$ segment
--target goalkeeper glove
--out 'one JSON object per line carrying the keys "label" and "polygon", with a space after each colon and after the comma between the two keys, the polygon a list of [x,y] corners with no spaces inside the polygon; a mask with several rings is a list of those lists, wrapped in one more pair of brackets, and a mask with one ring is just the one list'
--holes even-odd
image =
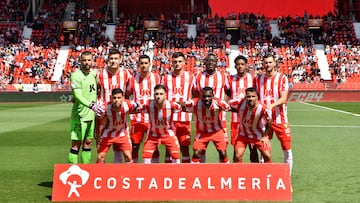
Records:
{"label": "goalkeeper glove", "polygon": [[99,117],[102,116],[102,115],[105,111],[102,107],[97,105],[93,102],[89,105],[89,108],[95,112],[97,117],[98,115]]}

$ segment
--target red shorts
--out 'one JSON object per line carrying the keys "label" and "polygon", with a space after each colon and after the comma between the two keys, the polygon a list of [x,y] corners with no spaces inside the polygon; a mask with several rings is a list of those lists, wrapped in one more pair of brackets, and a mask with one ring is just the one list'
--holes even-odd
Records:
{"label": "red shorts", "polygon": [[259,140],[257,140],[242,136],[238,136],[235,143],[234,148],[246,148],[246,146],[252,144],[256,146],[259,150],[264,151],[270,151],[271,149],[271,145],[264,145],[264,143]]}
{"label": "red shorts", "polygon": [[143,139],[144,135],[148,132],[150,125],[149,123],[145,123],[135,122],[131,121],[130,124],[130,132],[131,140],[133,144],[140,144],[140,143]]}
{"label": "red shorts", "polygon": [[196,133],[194,142],[193,147],[194,150],[206,150],[207,146],[211,140],[213,142],[217,150],[226,150],[227,148],[227,136],[225,136],[224,132],[226,129],[222,130],[221,130],[214,132],[208,133],[210,132],[198,132]]}
{"label": "red shorts", "polygon": [[176,131],[176,135],[178,139],[181,146],[189,146],[190,144],[190,139],[191,131],[190,133],[191,127],[190,121],[174,121],[174,123]]}
{"label": "red shorts", "polygon": [[234,147],[235,145],[236,139],[238,134],[238,130],[240,123],[236,122],[231,122],[231,143]]}
{"label": "red shorts", "polygon": [[153,152],[157,149],[159,145],[163,144],[166,146],[166,150],[169,152],[170,152],[172,158],[175,159],[179,159],[180,157],[180,148],[178,140],[176,136],[170,136],[160,137],[162,138],[157,137],[147,136],[147,138],[144,143],[143,150],[143,158],[152,158]]}
{"label": "red shorts", "polygon": [[107,153],[111,145],[115,144],[117,145],[119,149],[118,151],[131,151],[132,149],[131,141],[129,136],[124,136],[120,137],[119,136],[112,138],[110,137],[102,138],[100,144],[100,146],[97,151],[99,153]]}
{"label": "red shorts", "polygon": [[272,138],[274,131],[281,144],[283,150],[287,150],[291,149],[291,133],[289,124],[285,123],[286,124],[278,124],[272,123],[271,127],[269,130],[269,139],[273,139]]}

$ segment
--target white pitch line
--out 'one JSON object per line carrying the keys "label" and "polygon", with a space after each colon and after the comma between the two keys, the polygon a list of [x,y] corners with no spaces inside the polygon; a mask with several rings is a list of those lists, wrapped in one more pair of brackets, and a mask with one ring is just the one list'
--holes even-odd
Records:
{"label": "white pitch line", "polygon": [[353,113],[345,111],[335,109],[331,108],[318,105],[309,103],[301,102],[300,103],[311,106],[321,108],[332,111],[341,113],[350,115],[358,117],[360,117],[360,114]]}
{"label": "white pitch line", "polygon": [[290,127],[299,127],[314,128],[360,128],[360,126],[343,126],[327,125],[290,125]]}

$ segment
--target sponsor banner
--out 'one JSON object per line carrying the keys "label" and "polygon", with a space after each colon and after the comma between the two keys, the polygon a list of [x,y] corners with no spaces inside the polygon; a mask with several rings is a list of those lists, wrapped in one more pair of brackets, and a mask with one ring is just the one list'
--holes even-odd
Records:
{"label": "sponsor banner", "polygon": [[230,28],[239,28],[240,26],[240,20],[226,20],[225,23],[225,27]]}
{"label": "sponsor banner", "polygon": [[77,29],[77,26],[78,22],[76,21],[63,21],[62,25],[64,29]]}
{"label": "sponsor banner", "polygon": [[144,28],[158,28],[159,26],[159,21],[151,20],[145,20],[144,23]]}
{"label": "sponsor banner", "polygon": [[292,201],[289,170],[288,164],[282,163],[272,163],[270,164],[81,164],[77,165],[63,164],[56,164],[54,170],[52,200],[57,202],[74,201],[169,201],[196,201],[245,200],[250,201],[254,200],[265,201]]}
{"label": "sponsor banner", "polygon": [[323,23],[323,19],[308,19],[308,27],[322,27]]}
{"label": "sponsor banner", "polygon": [[293,91],[289,92],[288,99],[289,102],[359,102],[360,100],[360,92],[358,91],[353,91],[349,90],[347,91],[343,90],[341,91],[335,90],[333,91],[330,90],[326,91]]}
{"label": "sponsor banner", "polygon": [[[52,91],[51,84],[38,84],[38,92],[48,92]],[[23,92],[34,92],[34,85],[32,84],[22,84],[23,90]],[[15,87],[18,92],[20,85],[20,84],[14,84]]]}

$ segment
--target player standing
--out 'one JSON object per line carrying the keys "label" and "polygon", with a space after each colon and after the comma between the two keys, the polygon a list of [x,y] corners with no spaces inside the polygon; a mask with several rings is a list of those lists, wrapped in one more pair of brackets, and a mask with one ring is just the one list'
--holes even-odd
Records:
{"label": "player standing", "polygon": [[[200,97],[202,93],[202,89],[206,87],[212,87],[213,89],[214,97],[225,100],[226,94],[230,97],[229,91],[230,87],[227,74],[216,71],[218,59],[212,52],[205,58],[205,70],[197,73],[195,77],[193,87],[193,91],[194,97]],[[227,131],[226,118],[226,113],[221,113],[223,123],[224,138],[228,139]],[[206,162],[205,153],[201,157],[201,162]]]}
{"label": "player standing", "polygon": [[[121,63],[123,58],[119,50],[115,49],[111,49],[108,58],[107,62],[107,66],[100,71],[97,76],[98,80],[97,87],[98,85],[98,103],[102,105],[103,108],[106,108],[107,105],[112,103],[111,100],[112,96],[111,93],[114,88],[119,88],[125,93],[127,85],[130,80],[132,76],[125,68],[121,67]],[[122,154],[120,148],[115,142],[113,146],[114,152],[114,163],[122,163]],[[97,126],[95,130],[100,131],[101,120],[97,120]],[[101,132],[97,132],[100,136]]]}
{"label": "player standing", "polygon": [[[247,58],[241,55],[239,55],[234,59],[235,67],[237,74],[229,76],[230,90],[230,99],[233,100],[235,99],[238,100],[245,98],[245,90],[250,87],[253,87],[253,82],[254,78],[251,74],[247,72],[248,68],[248,62]],[[238,134],[238,129],[240,126],[240,121],[237,113],[236,112],[232,112],[231,121],[231,143],[235,148],[235,144],[236,138]],[[252,146],[254,145],[249,145],[250,153],[250,161],[253,162],[259,162],[259,160],[256,147]],[[235,157],[232,158],[235,159]]]}
{"label": "player standing", "polygon": [[283,74],[276,71],[276,63],[274,55],[267,55],[263,57],[264,71],[261,75],[257,76],[255,81],[255,85],[260,95],[260,101],[267,106],[268,109],[272,111],[272,123],[271,127],[269,131],[269,138],[271,139],[274,131],[275,132],[281,144],[282,149],[284,154],[284,162],[289,164],[290,170],[290,175],[291,175],[293,163],[293,157],[291,147],[291,133],[287,115],[287,106],[288,84],[288,80],[287,76]]}
{"label": "player standing", "polygon": [[[193,76],[188,72],[184,70],[185,63],[185,57],[183,53],[179,52],[175,52],[172,56],[172,71],[162,77],[162,82],[167,89],[167,99],[174,102],[182,102],[187,101],[191,99],[191,93],[193,81]],[[179,141],[182,155],[182,163],[190,163],[190,155],[189,151],[191,132],[191,121],[192,117],[191,113],[182,112],[178,112],[173,114],[173,119],[176,130],[176,135]],[[170,156],[167,151],[165,159],[165,162],[171,162]]]}
{"label": "player standing", "polygon": [[74,103],[72,109],[70,123],[70,132],[72,143],[70,151],[68,155],[68,162],[72,164],[77,164],[80,147],[82,146],[81,158],[81,162],[86,164],[91,162],[91,154],[92,140],[94,137],[95,114],[100,115],[103,113],[103,109],[95,103],[97,95],[96,78],[96,73],[91,69],[94,63],[92,54],[88,51],[84,51],[80,57],[81,65],[80,69],[75,70],[71,75],[70,82],[74,99]]}
{"label": "player standing", "polygon": [[[126,98],[129,98],[132,94],[132,99],[140,105],[145,104],[148,100],[153,99],[154,92],[153,88],[158,84],[160,84],[160,75],[150,72],[150,57],[147,55],[140,55],[138,63],[139,69],[138,67],[139,72],[130,80],[127,90]],[[130,130],[130,134],[132,142],[132,154],[133,160],[136,164],[138,161],[139,147],[144,135],[149,129],[149,113],[139,113],[131,115]],[[153,162],[159,162],[159,153],[157,149],[153,155]]]}

